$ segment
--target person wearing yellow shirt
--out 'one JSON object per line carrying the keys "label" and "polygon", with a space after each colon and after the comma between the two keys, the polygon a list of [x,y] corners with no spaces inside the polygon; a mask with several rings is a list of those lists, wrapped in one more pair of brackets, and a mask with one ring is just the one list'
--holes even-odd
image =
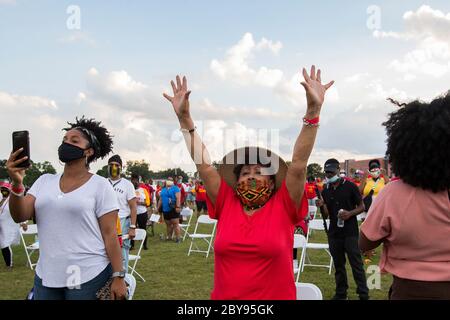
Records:
{"label": "person wearing yellow shirt", "polygon": [[[359,186],[359,189],[364,199],[372,194],[372,202],[377,197],[379,193],[389,181],[389,179],[383,168],[381,168],[381,164],[379,160],[375,159],[369,161],[369,170],[365,174]],[[366,218],[369,208],[365,208],[365,212],[361,215],[362,221]]]}

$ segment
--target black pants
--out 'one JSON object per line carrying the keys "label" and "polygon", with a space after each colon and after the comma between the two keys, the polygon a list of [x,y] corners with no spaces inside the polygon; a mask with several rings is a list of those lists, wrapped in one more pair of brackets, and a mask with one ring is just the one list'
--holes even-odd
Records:
{"label": "black pants", "polygon": [[[147,228],[148,215],[147,213],[137,214],[137,228],[146,230]],[[147,237],[145,237],[144,242],[144,248],[147,248]],[[131,240],[131,247],[134,247],[134,240]]]}
{"label": "black pants", "polygon": [[12,265],[12,252],[11,247],[6,247],[1,249],[3,257],[7,267],[11,267]]}
{"label": "black pants", "polygon": [[368,290],[364,268],[360,250],[358,246],[358,239],[357,235],[352,237],[347,237],[339,238],[329,237],[329,246],[335,267],[336,296],[342,298],[347,298],[347,293],[348,285],[346,267],[345,269],[346,261],[345,253],[346,253],[352,269],[353,277],[357,286],[357,290],[356,291],[360,298],[368,298]]}

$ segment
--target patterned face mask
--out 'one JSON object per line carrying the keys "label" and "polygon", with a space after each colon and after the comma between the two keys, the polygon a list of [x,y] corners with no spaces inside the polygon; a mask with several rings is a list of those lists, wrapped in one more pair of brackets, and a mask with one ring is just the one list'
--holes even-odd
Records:
{"label": "patterned face mask", "polygon": [[270,185],[267,181],[260,181],[253,179],[251,180],[246,180],[239,183],[236,188],[236,192],[241,202],[246,210],[254,210],[262,207],[269,199],[272,194],[273,190]]}

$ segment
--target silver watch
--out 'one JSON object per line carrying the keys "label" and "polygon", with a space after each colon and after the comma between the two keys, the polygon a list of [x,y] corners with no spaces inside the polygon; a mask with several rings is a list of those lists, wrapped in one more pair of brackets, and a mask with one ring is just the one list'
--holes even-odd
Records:
{"label": "silver watch", "polygon": [[112,274],[112,278],[117,278],[115,277],[121,278],[125,278],[126,272],[124,271],[118,271],[120,272],[115,272]]}

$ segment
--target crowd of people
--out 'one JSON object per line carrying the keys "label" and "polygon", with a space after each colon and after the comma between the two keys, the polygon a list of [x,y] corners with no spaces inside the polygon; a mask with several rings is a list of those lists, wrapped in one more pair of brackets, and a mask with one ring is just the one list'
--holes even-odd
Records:
{"label": "crowd of people", "polygon": [[[0,206],[0,244],[6,264],[12,266],[11,245],[17,242],[20,222],[25,229],[27,220],[35,220],[39,231],[40,253],[33,286],[35,299],[96,299],[98,291],[108,284],[112,299],[126,299],[125,276],[128,270],[128,259],[137,228],[146,229],[151,208],[160,213],[167,229],[166,240],[181,242],[180,215],[183,206],[195,207],[198,215],[207,213],[218,222],[214,245],[214,282],[211,299],[280,300],[295,300],[296,296],[292,259],[294,232],[308,233],[309,207],[317,206],[322,217],[329,220],[325,228],[335,271],[336,290],[333,299],[347,299],[348,282],[345,264],[348,257],[360,300],[370,299],[362,257],[370,258],[376,247],[383,243],[380,266],[382,271],[393,274],[393,281],[389,295],[389,299],[450,299],[450,250],[448,242],[450,231],[450,167],[448,163],[450,147],[450,93],[429,103],[417,101],[398,105],[399,109],[391,114],[384,124],[387,132],[387,157],[395,176],[391,181],[378,160],[370,161],[368,168],[359,168],[351,178],[342,169],[337,159],[328,159],[324,164],[324,180],[307,175],[307,165],[315,143],[326,92],[335,82],[322,83],[321,72],[313,66],[310,71],[303,70],[307,107],[294,145],[290,165],[271,150],[253,146],[233,150],[222,159],[218,168],[214,166],[191,117],[187,79],[178,77],[171,83],[173,95],[163,95],[170,102],[177,117],[189,152],[196,165],[200,180],[183,181],[182,177],[170,177],[155,185],[134,174],[128,180],[123,176],[123,160],[118,154],[108,158],[108,179],[90,173],[90,164],[107,156],[112,151],[113,143],[110,133],[100,122],[82,117],[68,126],[58,151],[59,159],[65,164],[62,174],[43,174],[26,193],[23,181],[25,170],[20,165],[27,157],[18,159],[21,149],[11,153],[6,165],[11,182],[0,184],[2,199]],[[75,266],[80,270],[80,278],[69,283],[67,271]]]}

